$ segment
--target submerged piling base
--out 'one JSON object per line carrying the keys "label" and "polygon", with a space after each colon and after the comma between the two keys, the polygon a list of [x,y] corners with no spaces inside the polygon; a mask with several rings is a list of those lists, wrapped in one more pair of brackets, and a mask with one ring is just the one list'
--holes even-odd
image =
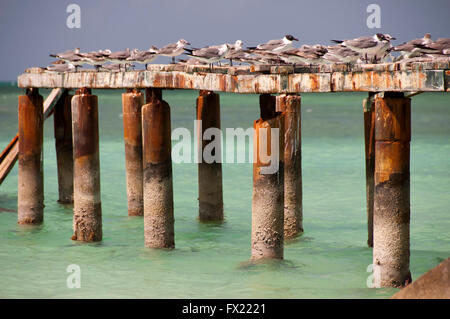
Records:
{"label": "submerged piling base", "polygon": [[141,109],[144,103],[144,96],[139,90],[135,89],[122,94],[123,114],[125,154],[127,190],[128,208],[128,216],[142,216],[144,212],[143,203],[143,179],[142,156],[142,130]]}
{"label": "submerged piling base", "polygon": [[73,203],[73,152],[72,129],[71,101],[73,96],[66,93],[65,92],[56,105],[54,111],[54,130],[56,154],[57,159],[58,181],[58,189],[59,197],[58,202],[64,204],[69,204]]}
{"label": "submerged piling base", "polygon": [[282,95],[277,96],[277,111],[284,112],[284,168],[284,233],[285,239],[293,238],[303,233],[302,194],[302,179],[301,156],[301,97],[296,94]]}
{"label": "submerged piling base", "polygon": [[373,253],[374,283],[376,287],[402,287],[408,285],[411,281],[411,275],[409,270],[410,250],[410,153],[411,127],[411,116],[410,99],[404,97],[402,93],[386,93],[375,96],[375,179],[374,202],[374,244]]}
{"label": "submerged piling base", "polygon": [[90,90],[84,88],[78,90],[72,100],[73,138],[74,166],[74,215],[73,224],[74,234],[71,239],[75,240],[89,242],[102,240],[102,213],[100,193],[99,141],[98,120],[98,105],[97,96],[91,94]]}
{"label": "submerged piling base", "polygon": [[[202,155],[205,148],[211,141],[202,138],[206,130],[211,128],[220,129],[220,104],[219,95],[210,91],[200,91],[197,101],[196,114],[197,112],[197,120],[201,121],[201,132],[198,132],[198,154],[202,160],[198,165],[199,205],[199,221],[218,221],[223,220],[223,201],[222,178],[222,167],[221,162],[206,163]],[[214,156],[220,158],[221,156],[220,141],[214,151],[216,152]]]}
{"label": "submerged piling base", "polygon": [[[284,235],[284,185],[283,181],[284,129],[284,116],[280,113],[271,112],[263,113],[263,111],[271,108],[275,111],[275,97],[269,96],[260,96],[261,114],[262,118],[254,122],[255,133],[254,138],[253,190],[252,199],[252,246],[251,259],[274,258],[279,259],[283,259]],[[279,129],[278,136],[271,131],[271,128]],[[275,164],[276,170],[270,169],[271,164]],[[267,118],[267,114],[271,114],[274,118]],[[278,158],[274,156],[278,151]],[[271,162],[276,160],[276,164]]]}
{"label": "submerged piling base", "polygon": [[142,108],[143,163],[144,171],[143,175],[144,203],[144,221],[145,243],[146,247],[159,248],[174,248],[174,225],[173,202],[172,164],[171,157],[171,135],[170,108],[168,104],[162,100],[161,89],[147,89],[147,103]]}
{"label": "submerged piling base", "polygon": [[43,97],[38,93],[38,89],[26,89],[26,95],[19,96],[18,107],[19,145],[18,162],[18,224],[37,224],[43,222],[44,198],[43,187],[43,158],[42,154],[43,140]]}

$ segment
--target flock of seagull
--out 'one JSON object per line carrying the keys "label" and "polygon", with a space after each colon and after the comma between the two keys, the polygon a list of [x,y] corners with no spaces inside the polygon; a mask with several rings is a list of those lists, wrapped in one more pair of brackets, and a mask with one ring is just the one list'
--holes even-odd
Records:
{"label": "flock of seagull", "polygon": [[[318,44],[314,45],[303,45],[297,48],[293,48],[293,41],[299,40],[291,35],[285,35],[282,39],[269,41],[254,47],[243,48],[243,42],[239,39],[233,44],[226,43],[202,48],[186,48],[190,43],[183,39],[159,49],[154,46],[142,51],[137,49],[112,52],[108,49],[84,53],[78,48],[61,53],[49,55],[59,59],[45,69],[49,71],[58,72],[76,71],[79,66],[86,64],[94,66],[97,70],[112,71],[126,70],[134,67],[133,63],[145,64],[145,69],[158,56],[172,57],[172,63],[176,62],[174,58],[184,54],[190,58],[186,60],[179,59],[178,63],[185,64],[209,64],[211,69],[214,63],[218,63],[225,59],[230,60],[229,65],[233,65],[233,61],[252,65],[257,64],[270,64],[318,65],[340,63],[351,64],[368,62],[375,63],[380,62],[395,61],[417,57],[440,58],[450,58],[450,38],[440,38],[433,42],[429,33],[425,34],[423,38],[415,39],[396,46],[391,46],[391,41],[396,39],[388,34],[377,33],[373,36],[356,38],[349,40],[331,40],[336,45],[326,46]],[[397,51],[400,55],[394,58],[390,53]]]}

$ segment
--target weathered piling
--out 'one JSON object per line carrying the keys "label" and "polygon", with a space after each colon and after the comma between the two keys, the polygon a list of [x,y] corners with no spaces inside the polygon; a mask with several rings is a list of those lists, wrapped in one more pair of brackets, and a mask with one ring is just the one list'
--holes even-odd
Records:
{"label": "weathered piling", "polygon": [[363,101],[364,121],[365,152],[366,186],[367,223],[368,235],[367,243],[369,247],[373,247],[373,214],[374,192],[374,177],[375,155],[375,115],[374,111],[375,107],[373,94],[369,93],[369,97]]}
{"label": "weathered piling", "polygon": [[198,140],[197,145],[198,145],[197,154],[201,160],[198,164],[198,179],[199,201],[199,221],[218,221],[223,220],[224,216],[223,211],[222,167],[221,162],[214,161],[210,162],[202,156],[206,145],[213,143],[217,146],[214,150],[214,158],[221,158],[221,140],[216,144],[210,140],[206,140],[202,138],[206,130],[211,129],[220,129],[220,100],[219,95],[211,91],[203,91],[201,90],[197,99],[196,108],[196,114],[197,120],[201,121],[201,125],[198,128],[197,136]]}
{"label": "weathered piling", "polygon": [[43,177],[43,155],[42,151],[43,145],[43,98],[36,88],[26,89],[26,95],[19,96],[18,103],[19,150],[18,157],[19,166],[18,169],[18,224],[37,224],[42,222],[44,217],[43,212],[44,208]]}
{"label": "weathered piling", "polygon": [[277,97],[277,111],[284,112],[284,188],[284,233],[285,239],[289,238],[293,238],[303,233],[302,196],[302,179],[301,156],[301,99],[300,95],[294,94],[282,94]]}
{"label": "weathered piling", "polygon": [[[261,119],[254,121],[254,128],[255,129],[254,138],[253,191],[252,198],[252,250],[251,259],[274,258],[283,259],[284,241],[284,169],[283,165],[284,151],[284,114],[275,112],[275,97],[264,95],[260,96]],[[272,114],[273,118],[267,118],[267,114]],[[273,110],[267,113],[262,111]],[[277,135],[276,129],[279,130]]]}
{"label": "weathered piling", "polygon": [[175,247],[174,238],[173,190],[172,173],[171,146],[171,133],[170,108],[168,104],[162,100],[162,94],[160,89],[147,89],[147,103],[142,108],[143,163],[144,218],[145,246],[155,248],[171,248]]}
{"label": "weathered piling", "polygon": [[102,238],[102,213],[100,193],[99,141],[98,120],[98,101],[97,96],[91,94],[90,89],[83,88],[76,91],[76,95],[72,99],[73,148],[74,158],[74,215],[73,224],[74,234],[71,239],[75,240],[89,242],[94,241],[100,241]]}
{"label": "weathered piling", "polygon": [[73,96],[65,92],[56,105],[54,111],[54,132],[57,164],[59,203],[66,204],[73,203],[73,149],[72,126],[71,101]]}
{"label": "weathered piling", "polygon": [[410,249],[410,153],[411,127],[411,116],[410,99],[404,97],[403,93],[389,93],[379,94],[375,97],[375,171],[374,208],[374,244],[373,253],[374,275],[374,284],[378,287],[390,286],[397,287],[405,286],[411,282],[411,277],[409,269]]}
{"label": "weathered piling", "polygon": [[137,89],[130,90],[122,94],[123,117],[125,152],[126,175],[128,207],[128,216],[142,216],[144,212],[143,201],[143,177],[142,154],[142,130],[141,109],[144,103],[144,95]]}

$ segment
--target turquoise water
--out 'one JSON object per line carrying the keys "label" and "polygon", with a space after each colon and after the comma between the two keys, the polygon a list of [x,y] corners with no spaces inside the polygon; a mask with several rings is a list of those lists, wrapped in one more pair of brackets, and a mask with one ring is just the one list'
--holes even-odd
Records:
{"label": "turquoise water", "polygon": [[[45,169],[45,223],[36,227],[18,226],[15,212],[0,212],[0,298],[273,298],[387,298],[397,289],[367,289],[367,267],[371,262],[371,249],[366,246],[366,225],[362,99],[367,95],[358,93],[340,94],[306,94],[302,95],[303,191],[305,235],[285,245],[285,260],[258,265],[247,265],[250,252],[252,164],[223,164],[224,199],[226,220],[223,224],[200,224],[197,220],[197,170],[195,164],[173,164],[176,249],[169,251],[151,250],[144,247],[143,218],[127,216],[120,91],[94,91],[99,97],[101,178],[104,238],[101,243],[85,244],[72,241],[72,208],[57,204],[57,180],[52,118],[45,123],[44,163]],[[443,94],[426,93],[413,98],[412,111],[411,176],[411,273],[415,279],[450,255],[450,97]],[[222,127],[251,127],[258,114],[258,96],[221,94]],[[4,147],[17,132],[17,95],[23,91],[3,85],[0,89],[0,148]],[[172,106],[172,128],[187,127],[192,131],[197,91],[166,91],[163,98]],[[0,187],[0,207],[17,210],[17,165]],[[77,263],[81,269],[81,289],[68,289],[66,267]],[[50,91],[42,91],[44,98]]]}

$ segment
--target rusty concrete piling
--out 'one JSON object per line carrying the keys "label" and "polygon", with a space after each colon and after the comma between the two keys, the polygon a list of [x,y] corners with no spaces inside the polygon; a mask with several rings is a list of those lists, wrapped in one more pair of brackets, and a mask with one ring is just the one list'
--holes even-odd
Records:
{"label": "rusty concrete piling", "polygon": [[411,282],[411,275],[409,270],[410,252],[410,151],[411,129],[411,114],[410,99],[404,97],[403,93],[386,92],[375,96],[375,142],[374,217],[373,221],[374,237],[373,260],[374,272],[374,283],[376,287],[403,287]]}
{"label": "rusty concrete piling", "polygon": [[57,163],[58,185],[58,191],[59,195],[58,202],[64,204],[68,204],[73,203],[73,156],[72,125],[71,100],[73,96],[65,92],[56,105],[54,111],[54,132]]}
{"label": "rusty concrete piling", "polygon": [[199,131],[197,133],[198,143],[197,155],[201,159],[198,164],[199,221],[218,221],[223,220],[224,216],[223,211],[222,169],[221,161],[208,162],[203,156],[206,144],[213,143],[217,145],[214,149],[214,158],[221,158],[221,140],[216,144],[211,140],[203,139],[205,131],[212,128],[220,129],[220,100],[219,95],[211,91],[204,91],[200,90],[196,103],[196,116],[197,120],[201,121],[201,126],[198,127]]}
{"label": "rusty concrete piling", "polygon": [[142,154],[142,130],[141,109],[144,103],[144,96],[138,89],[129,89],[127,92],[122,94],[123,118],[125,153],[126,175],[127,190],[128,210],[128,216],[142,216],[144,212],[143,201],[143,177]]}
{"label": "rusty concrete piling", "polygon": [[[260,96],[261,119],[254,121],[254,142],[253,147],[254,153],[253,176],[252,211],[252,239],[251,260],[270,258],[275,259],[282,259],[284,251],[284,171],[283,163],[284,155],[284,113],[275,113],[275,97],[265,94]],[[270,166],[275,164],[277,170],[267,170]],[[271,129],[278,129],[278,139],[277,137]],[[272,156],[278,152],[278,160]],[[270,114],[271,118],[267,117]]]}
{"label": "rusty concrete piling", "polygon": [[26,95],[19,96],[18,103],[19,150],[18,155],[18,224],[37,224],[43,222],[44,201],[43,168],[43,155],[42,151],[43,145],[43,98],[36,88],[26,89]]}
{"label": "rusty concrete piling", "polygon": [[71,239],[75,240],[89,242],[102,240],[102,213],[100,193],[99,139],[98,122],[98,101],[97,96],[91,94],[91,89],[82,88],[76,91],[76,95],[72,99],[72,119],[73,141],[74,167],[74,207],[73,226],[74,234]]}
{"label": "rusty concrete piling", "polygon": [[369,97],[363,100],[364,124],[365,152],[365,164],[366,186],[366,195],[367,217],[367,224],[368,236],[367,243],[369,247],[373,247],[373,214],[374,192],[374,177],[375,155],[375,115],[374,108],[375,110],[374,94],[369,93]]}
{"label": "rusty concrete piling", "polygon": [[276,97],[277,111],[284,112],[284,172],[284,233],[285,239],[293,238],[303,233],[302,194],[302,179],[301,156],[301,99],[300,95],[294,94],[283,94]]}
{"label": "rusty concrete piling", "polygon": [[153,248],[174,248],[174,221],[172,167],[171,152],[171,131],[170,108],[168,104],[162,100],[162,93],[160,89],[147,89],[147,103],[142,108],[143,164],[144,218],[145,246]]}

